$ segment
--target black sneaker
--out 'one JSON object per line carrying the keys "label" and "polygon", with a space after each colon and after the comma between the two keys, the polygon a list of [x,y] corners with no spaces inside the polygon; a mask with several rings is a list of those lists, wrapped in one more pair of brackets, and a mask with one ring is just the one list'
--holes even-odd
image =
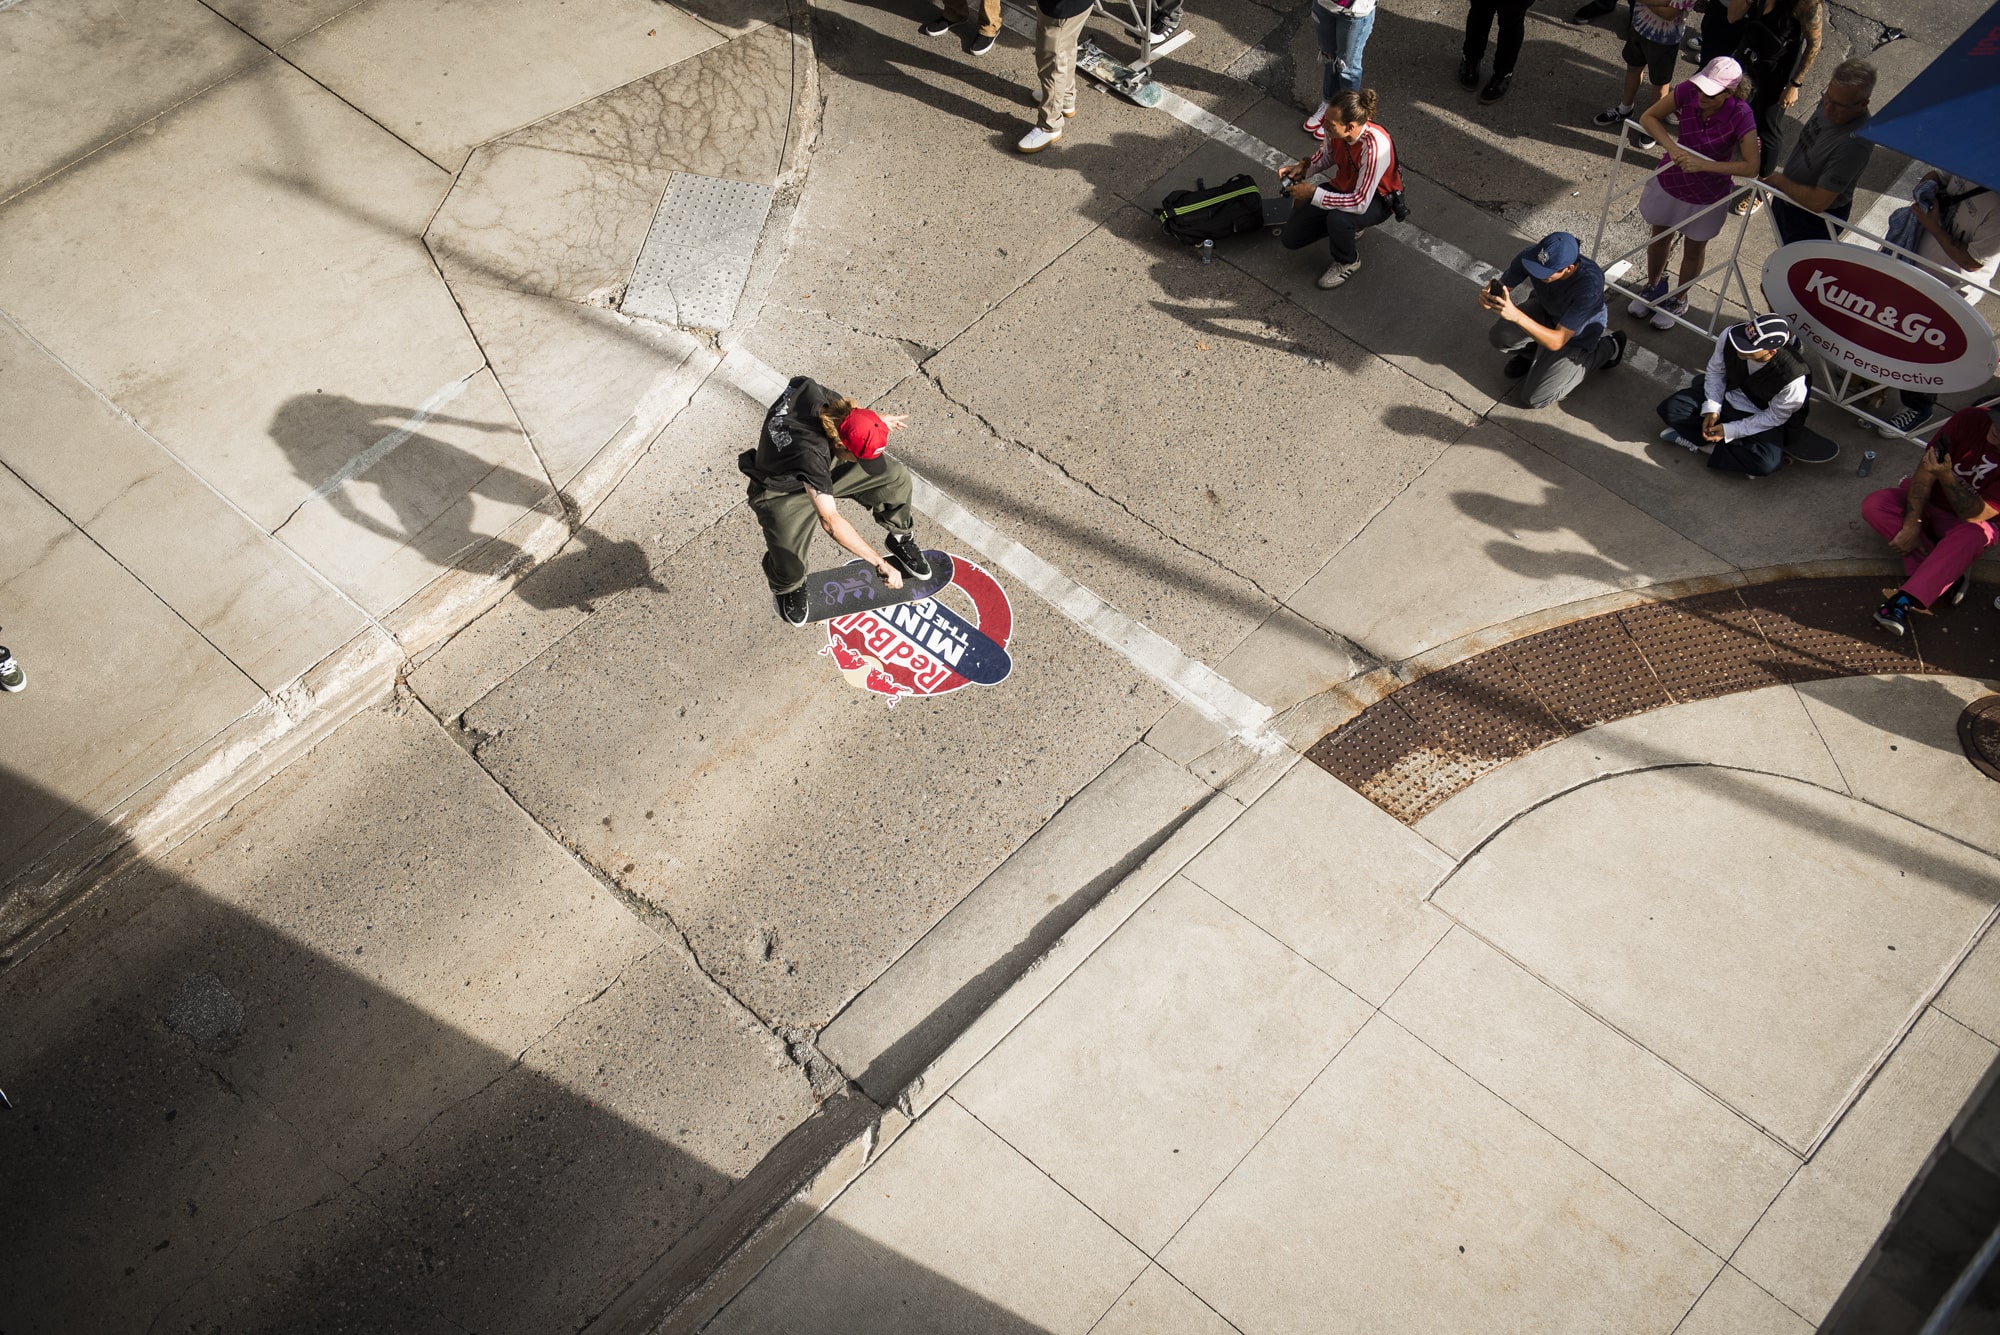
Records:
{"label": "black sneaker", "polygon": [[809,609],[808,599],[803,587],[794,590],[773,595],[775,608],[781,619],[791,625],[800,626],[807,624]]}
{"label": "black sneaker", "polygon": [[1482,104],[1491,104],[1504,97],[1510,85],[1513,76],[1511,72],[1505,74],[1495,73],[1479,94],[1478,101]]}
{"label": "black sneaker", "polygon": [[1477,88],[1479,81],[1479,71],[1480,67],[1477,61],[1468,58],[1462,60],[1458,72],[1457,78],[1459,83],[1468,90]]}
{"label": "black sneaker", "polygon": [[1908,616],[1911,610],[1923,610],[1907,592],[1897,591],[1873,613],[1873,620],[1883,630],[1899,638],[1909,633]]}
{"label": "black sneaker", "polygon": [[940,37],[951,31],[952,23],[941,17],[937,17],[923,24],[919,29],[920,35],[933,38]]}
{"label": "black sneaker", "polygon": [[[1939,600],[1949,606],[1955,607],[1961,605],[1969,593],[1971,582],[1970,571],[1959,577]],[[4,655],[5,651],[0,649],[0,655]]]}
{"label": "black sneaker", "polygon": [[1519,380],[1526,376],[1534,361],[1534,353],[1523,352],[1513,355],[1503,368],[1503,375],[1510,380]]}
{"label": "black sneaker", "polygon": [[1629,338],[1625,331],[1614,331],[1607,336],[1614,345],[1614,350],[1609,359],[1605,361],[1599,369],[1608,370],[1616,367],[1621,364],[1626,354]]}
{"label": "black sneaker", "polygon": [[973,56],[984,56],[992,51],[996,42],[996,36],[975,33],[967,49],[968,53]]}
{"label": "black sneaker", "polygon": [[1174,35],[1181,27],[1181,22],[1178,18],[1168,21],[1157,21],[1151,32],[1152,44],[1157,45],[1162,44]]}
{"label": "black sneaker", "polygon": [[930,577],[933,572],[929,561],[909,533],[889,533],[884,541],[889,557],[899,565],[908,576],[921,581]]}

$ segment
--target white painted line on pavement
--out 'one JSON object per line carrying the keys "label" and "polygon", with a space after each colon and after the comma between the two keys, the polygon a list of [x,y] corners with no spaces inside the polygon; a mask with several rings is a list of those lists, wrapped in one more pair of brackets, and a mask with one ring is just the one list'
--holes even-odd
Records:
{"label": "white painted line on pavement", "polygon": [[363,473],[417,434],[429,419],[462,394],[470,380],[485,368],[481,367],[439,389],[414,411],[403,426],[383,437],[367,449],[352,458],[309,495],[298,508],[325,499],[346,482]]}
{"label": "white painted line on pavement", "polygon": [[[1283,741],[1269,726],[1273,711],[1157,633],[1129,617],[1018,542],[1006,536],[913,471],[913,503],[953,535],[999,566],[1173,695],[1259,753],[1270,756],[1283,748]],[[728,346],[716,372],[755,401],[768,404],[782,395],[788,380],[742,347]]]}
{"label": "white painted line on pavement", "polygon": [[1021,581],[1065,615],[1211,721],[1228,729],[1240,742],[1264,755],[1276,754],[1284,744],[1268,725],[1274,712],[1146,626],[1124,615],[1094,592],[1072,580],[1019,543],[1003,535],[926,480],[913,474],[913,502],[949,531]]}

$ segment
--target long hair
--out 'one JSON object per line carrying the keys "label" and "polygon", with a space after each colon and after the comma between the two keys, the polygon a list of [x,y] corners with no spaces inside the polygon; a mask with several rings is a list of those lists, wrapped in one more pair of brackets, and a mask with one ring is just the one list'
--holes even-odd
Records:
{"label": "long hair", "polygon": [[838,432],[838,425],[858,406],[853,400],[843,397],[837,397],[828,401],[819,417],[819,421],[829,442],[836,446],[840,446],[842,442]]}
{"label": "long hair", "polygon": [[1345,125],[1372,122],[1377,103],[1377,94],[1371,88],[1357,91],[1346,90],[1339,93],[1328,102],[1327,117]]}

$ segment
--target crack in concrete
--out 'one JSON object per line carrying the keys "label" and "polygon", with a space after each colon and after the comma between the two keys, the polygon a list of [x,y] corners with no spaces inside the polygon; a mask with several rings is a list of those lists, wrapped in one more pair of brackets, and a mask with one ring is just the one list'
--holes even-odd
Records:
{"label": "crack in concrete", "polygon": [[916,370],[948,402],[974,418],[996,440],[1015,447],[1057,472],[1062,478],[1114,507],[1168,544],[1227,575],[1244,582],[1275,605],[1283,605],[1284,599],[1263,586],[1256,578],[1187,543],[1148,519],[1122,500],[1109,494],[1073,472],[1058,460],[1024,441],[1005,433],[982,412],[953,395],[944,385],[941,376],[920,364]]}

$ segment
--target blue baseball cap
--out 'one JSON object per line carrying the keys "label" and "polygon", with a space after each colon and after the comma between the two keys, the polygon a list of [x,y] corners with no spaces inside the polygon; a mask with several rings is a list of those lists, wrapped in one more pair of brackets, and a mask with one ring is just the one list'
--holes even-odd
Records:
{"label": "blue baseball cap", "polygon": [[1521,254],[1521,262],[1531,277],[1544,280],[1577,262],[1580,256],[1580,244],[1575,236],[1566,232],[1558,232],[1546,236],[1535,247]]}

